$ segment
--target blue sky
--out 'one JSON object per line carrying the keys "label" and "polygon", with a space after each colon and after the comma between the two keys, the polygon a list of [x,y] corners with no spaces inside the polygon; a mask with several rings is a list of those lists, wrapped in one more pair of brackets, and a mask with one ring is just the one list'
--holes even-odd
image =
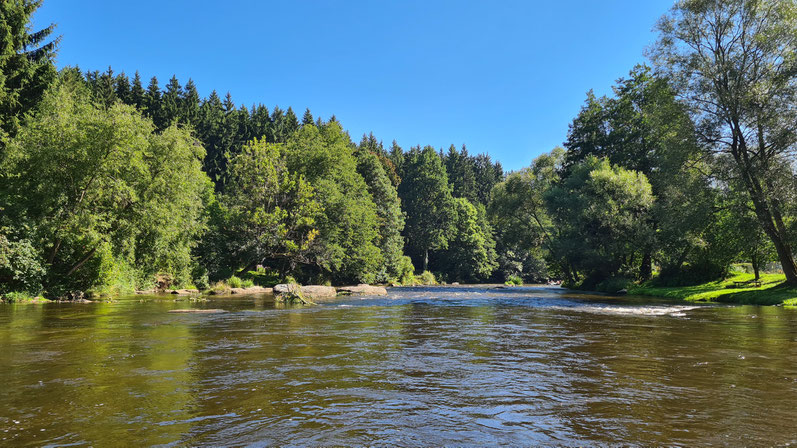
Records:
{"label": "blue sky", "polygon": [[614,81],[644,59],[643,50],[656,39],[651,27],[672,4],[672,0],[575,0],[543,1],[354,0],[346,1],[140,0],[128,2],[92,0],[46,0],[35,18],[36,24],[56,22],[63,37],[58,59],[58,66],[77,65],[84,69],[124,71],[131,75],[138,69],[146,81],[155,74],[163,87],[174,73],[183,84],[191,76],[204,97],[213,89],[231,93],[236,104],[264,103],[268,106],[293,107],[299,116],[308,106],[316,117],[335,114],[357,142],[362,134],[372,131],[387,144],[395,138],[405,149],[417,144],[439,147],[466,144],[471,153],[486,152],[510,169],[518,169],[565,140],[568,125],[578,112],[589,88],[606,95]]}

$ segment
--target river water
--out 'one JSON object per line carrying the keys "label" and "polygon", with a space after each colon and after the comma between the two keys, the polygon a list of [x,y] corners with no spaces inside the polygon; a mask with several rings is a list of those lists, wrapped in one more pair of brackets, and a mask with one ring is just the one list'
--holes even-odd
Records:
{"label": "river water", "polygon": [[[78,304],[0,305],[0,446],[371,445],[422,446],[459,445],[682,445],[797,445],[797,310],[774,307],[697,306],[640,299],[579,295],[559,288],[523,287],[504,289],[481,287],[394,288],[386,298],[350,297],[306,308],[276,308],[269,297],[238,297],[199,302],[137,296],[112,303]],[[219,314],[175,314],[167,311],[186,308],[224,309]]]}

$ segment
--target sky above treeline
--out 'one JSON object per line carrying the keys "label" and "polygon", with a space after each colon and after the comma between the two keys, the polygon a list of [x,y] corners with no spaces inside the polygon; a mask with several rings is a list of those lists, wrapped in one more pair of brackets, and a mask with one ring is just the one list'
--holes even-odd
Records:
{"label": "sky above treeline", "polygon": [[564,142],[568,126],[581,107],[590,88],[600,95],[610,93],[612,84],[644,59],[644,49],[656,40],[652,27],[672,4],[672,0],[573,0],[543,1],[353,0],[270,1],[248,0],[138,0],[134,3],[99,0],[46,0],[34,19],[38,27],[54,21],[62,37],[57,66],[78,66],[82,69],[123,71],[132,76],[137,69],[146,81],[157,75],[162,89],[173,74],[183,83],[192,77],[204,97],[214,88],[223,96],[228,90],[237,105],[263,103],[268,106],[293,107],[299,117],[306,108],[325,119],[334,113],[357,142],[363,133],[372,132],[387,145],[394,139],[405,149],[418,144],[439,147],[466,144],[471,153],[487,152],[511,171],[528,165],[534,157]]}

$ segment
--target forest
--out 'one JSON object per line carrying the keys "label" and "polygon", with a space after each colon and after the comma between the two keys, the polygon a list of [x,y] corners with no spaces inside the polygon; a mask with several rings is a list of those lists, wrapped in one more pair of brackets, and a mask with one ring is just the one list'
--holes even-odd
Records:
{"label": "forest", "polygon": [[200,96],[194,81],[172,78],[162,88],[156,76],[145,82],[140,75],[54,66],[59,40],[54,26],[33,30],[29,22],[42,0],[13,0],[0,5],[0,296],[19,294],[57,298],[123,294],[156,286],[208,288],[216,282],[245,278],[257,282],[295,281],[315,284],[479,282],[537,283],[560,278],[568,287],[614,292],[633,284],[688,285],[724,278],[734,263],[746,263],[756,275],[774,262],[790,285],[797,284],[793,249],[797,235],[797,201],[793,159],[797,145],[797,8],[793,1],[679,1],[657,26],[658,39],[648,53],[649,64],[639,64],[613,86],[611,96],[589,94],[571,124],[563,145],[535,158],[527,168],[508,173],[486,154],[471,154],[466,147],[398,146],[370,133],[355,141],[335,116],[324,119],[305,109],[300,118],[291,107],[234,104],[232,94]]}

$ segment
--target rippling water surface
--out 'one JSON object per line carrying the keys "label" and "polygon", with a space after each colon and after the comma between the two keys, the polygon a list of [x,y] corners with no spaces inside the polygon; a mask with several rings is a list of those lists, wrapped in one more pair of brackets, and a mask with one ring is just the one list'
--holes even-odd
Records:
{"label": "rippling water surface", "polygon": [[[276,309],[268,297],[239,297],[202,303],[137,297],[106,304],[0,305],[0,446],[367,445],[427,446],[432,445],[797,445],[797,310],[769,307],[690,306],[630,298],[623,299],[578,295],[556,288],[433,287],[392,289],[386,298],[350,297],[308,308]],[[226,314],[174,314],[167,311],[183,308],[223,308]]]}

